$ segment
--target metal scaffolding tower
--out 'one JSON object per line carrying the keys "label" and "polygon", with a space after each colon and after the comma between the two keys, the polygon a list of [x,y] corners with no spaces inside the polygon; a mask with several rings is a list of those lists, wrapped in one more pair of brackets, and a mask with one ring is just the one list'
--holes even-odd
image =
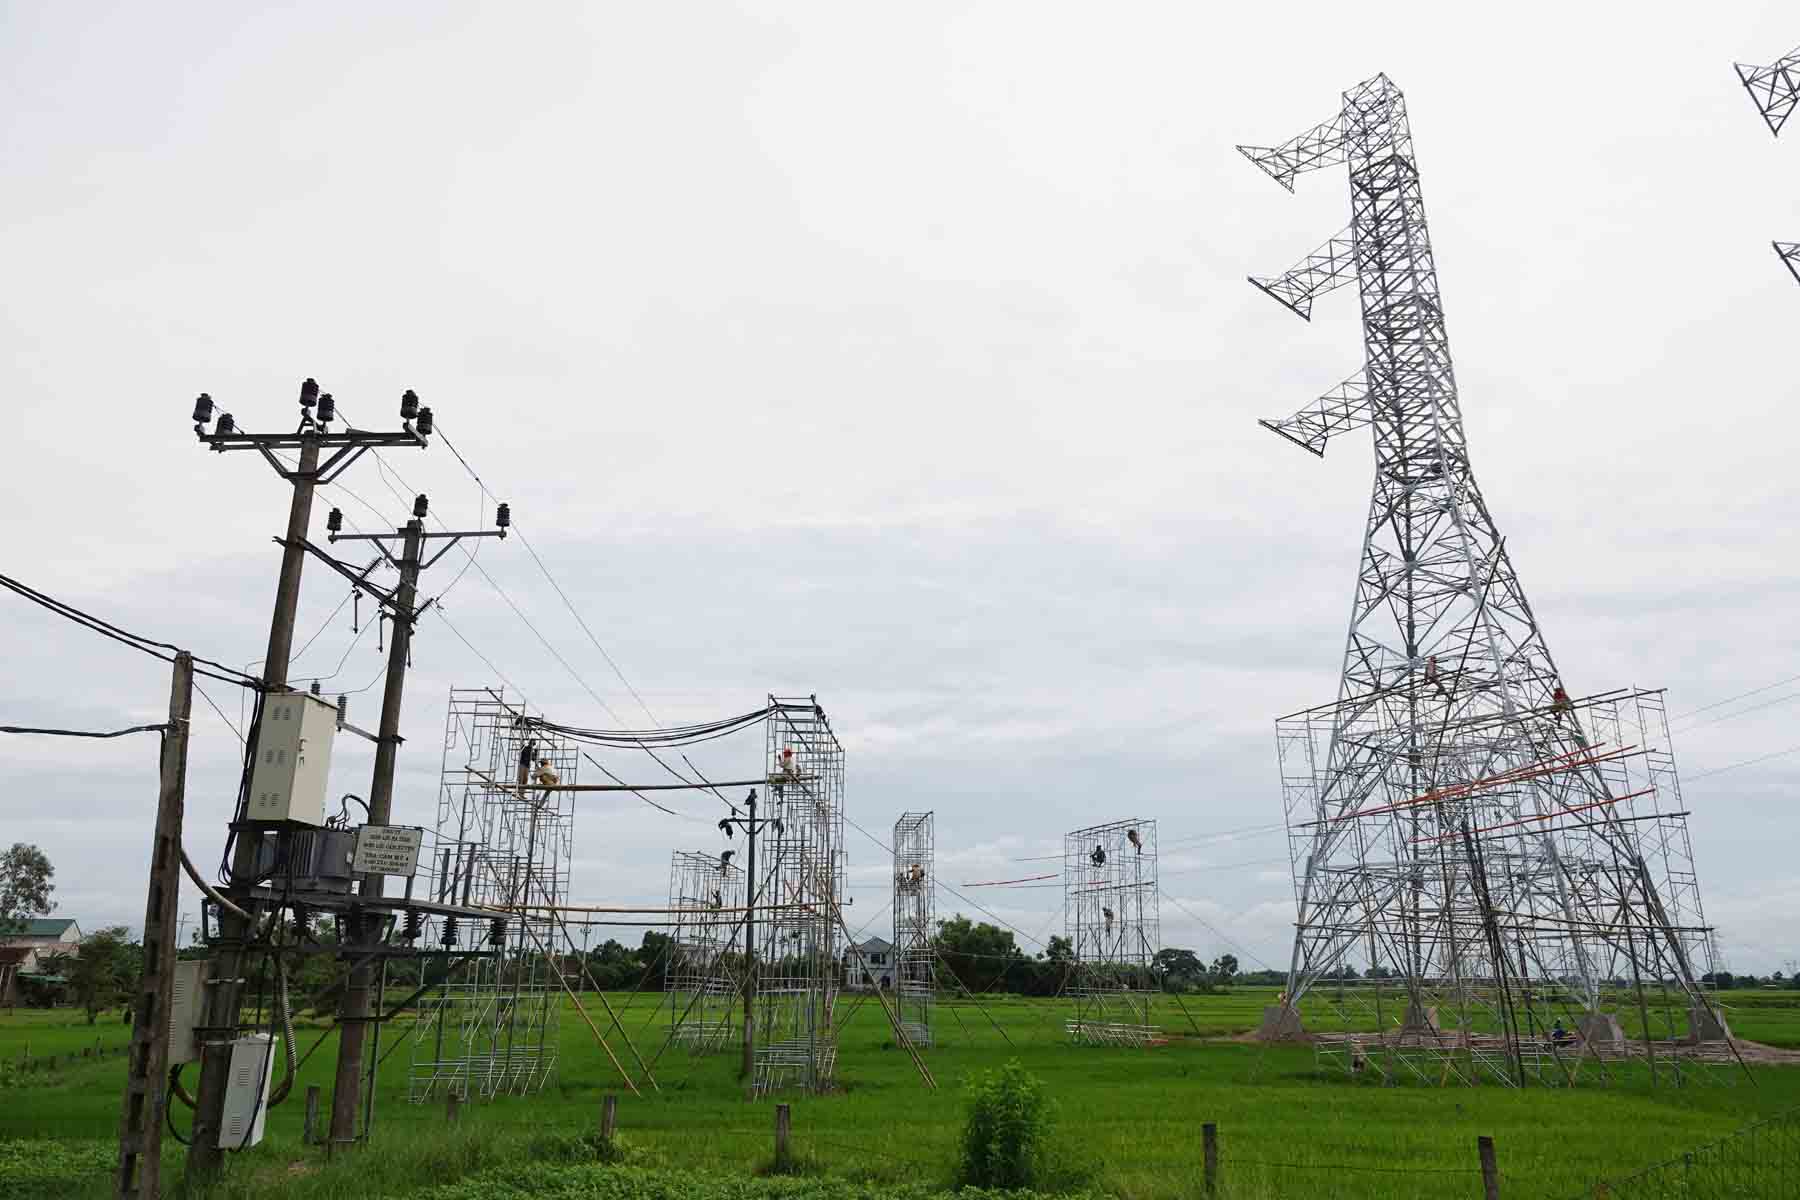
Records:
{"label": "metal scaffolding tower", "polygon": [[672,856],[669,904],[675,927],[666,977],[672,1038],[697,1052],[729,1048],[737,1029],[735,1014],[741,991],[728,954],[745,906],[745,873],[712,853],[677,851]]}
{"label": "metal scaffolding tower", "polygon": [[932,1045],[931,1017],[935,986],[935,953],[933,945],[935,906],[934,814],[909,812],[901,815],[893,828],[893,948],[895,971],[895,1001],[899,1020],[913,1046],[923,1048]]}
{"label": "metal scaffolding tower", "polygon": [[768,811],[775,820],[763,838],[758,872],[756,1001],[753,1089],[759,1095],[790,1087],[822,1092],[832,1086],[836,1062],[835,1004],[840,985],[841,915],[845,869],[843,828],[844,752],[817,698],[771,698],[766,728]]}
{"label": "metal scaffolding tower", "polygon": [[422,857],[419,886],[429,886],[433,898],[507,913],[478,924],[445,918],[428,924],[422,935],[447,950],[498,951],[497,955],[460,961],[419,999],[413,1028],[409,1096],[416,1103],[452,1089],[465,1098],[534,1093],[551,1081],[557,1063],[557,1015],[560,1010],[563,928],[553,908],[567,902],[573,834],[573,793],[538,784],[575,784],[580,758],[577,744],[528,724],[526,707],[497,688],[452,689],[449,696],[435,834]]}
{"label": "metal scaffolding tower", "polygon": [[[1296,934],[1284,1002],[1265,1017],[1265,1035],[1298,1034],[1300,1001],[1358,956],[1395,979],[1373,989],[1372,1001],[1380,1034],[1319,1044],[1351,1070],[1389,1070],[1398,1059],[1435,1082],[1484,1074],[1520,1083],[1547,1034],[1549,996],[1575,1014],[1584,1052],[1630,1054],[1603,992],[1613,980],[1668,981],[1700,1042],[1718,1047],[1724,1026],[1697,981],[1710,956],[1658,693],[1624,692],[1571,701],[1471,469],[1403,93],[1383,75],[1348,90],[1335,117],[1279,146],[1239,149],[1290,192],[1298,174],[1328,166],[1349,168],[1351,224],[1286,274],[1251,282],[1304,318],[1319,295],[1354,281],[1361,295],[1364,367],[1317,402],[1267,427],[1320,456],[1332,435],[1371,426],[1377,466],[1337,701],[1277,725],[1297,896]],[[1655,1055],[1649,1028],[1631,1046]],[[1546,1069],[1564,1077],[1561,1046]]]}
{"label": "metal scaffolding tower", "polygon": [[1156,821],[1129,819],[1078,830],[1066,835],[1063,869],[1065,934],[1070,940],[1074,957],[1069,987],[1075,1014],[1065,1027],[1077,1042],[1146,1046],[1162,1041],[1162,1029],[1152,1022],[1152,1001],[1157,991],[1155,959],[1160,947]]}

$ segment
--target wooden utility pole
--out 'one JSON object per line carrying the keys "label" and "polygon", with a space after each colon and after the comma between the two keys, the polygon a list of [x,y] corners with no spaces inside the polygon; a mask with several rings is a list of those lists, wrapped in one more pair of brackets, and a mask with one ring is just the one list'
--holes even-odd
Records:
{"label": "wooden utility pole", "polygon": [[161,1195],[161,1151],[165,1112],[169,1049],[169,1021],[177,943],[181,843],[194,662],[190,654],[178,651],[173,661],[168,727],[162,737],[158,809],[150,859],[143,937],[143,965],[133,1005],[133,1022],[120,1127],[116,1190],[117,1200],[157,1200]]}

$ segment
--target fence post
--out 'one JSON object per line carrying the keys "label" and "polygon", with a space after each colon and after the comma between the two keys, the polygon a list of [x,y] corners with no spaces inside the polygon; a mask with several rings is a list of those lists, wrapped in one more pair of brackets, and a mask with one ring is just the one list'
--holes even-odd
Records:
{"label": "fence post", "polygon": [[1481,1171],[1483,1178],[1484,1200],[1500,1200],[1500,1177],[1493,1138],[1488,1136],[1478,1136],[1478,1147]]}
{"label": "fence post", "polygon": [[458,1123],[461,1097],[459,1092],[454,1086],[446,1091],[446,1121],[450,1124]]}
{"label": "fence post", "polygon": [[775,1162],[778,1167],[784,1167],[790,1160],[791,1109],[787,1103],[780,1103],[775,1106]]}
{"label": "fence post", "polygon": [[320,1098],[320,1088],[316,1084],[307,1088],[305,1096],[305,1113],[303,1131],[303,1144],[308,1145],[314,1144],[317,1139]]}
{"label": "fence post", "polygon": [[616,1126],[617,1095],[609,1092],[603,1096],[599,1131],[602,1144],[610,1146],[613,1140]]}
{"label": "fence post", "polygon": [[1204,1186],[1206,1194],[1210,1196],[1216,1194],[1218,1167],[1217,1128],[1215,1123],[1207,1122],[1202,1125]]}

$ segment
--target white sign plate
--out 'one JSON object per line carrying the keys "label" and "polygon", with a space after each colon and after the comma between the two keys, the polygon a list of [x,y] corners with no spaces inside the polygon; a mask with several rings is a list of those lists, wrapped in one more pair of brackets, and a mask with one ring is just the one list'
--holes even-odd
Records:
{"label": "white sign plate", "polygon": [[416,873],[423,834],[421,827],[362,826],[358,831],[353,859],[353,870],[359,874],[377,874],[410,877]]}

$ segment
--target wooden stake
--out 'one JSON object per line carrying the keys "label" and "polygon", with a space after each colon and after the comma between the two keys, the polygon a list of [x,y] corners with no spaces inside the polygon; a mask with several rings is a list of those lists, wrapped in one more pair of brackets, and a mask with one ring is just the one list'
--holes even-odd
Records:
{"label": "wooden stake", "polygon": [[305,1110],[303,1130],[303,1145],[314,1145],[318,1140],[321,1091],[320,1086],[312,1085],[307,1088],[305,1096]]}
{"label": "wooden stake", "polygon": [[1478,1150],[1484,1190],[1484,1200],[1500,1200],[1500,1176],[1498,1168],[1494,1142],[1490,1136],[1478,1136]]}
{"label": "wooden stake", "polygon": [[1217,1127],[1215,1123],[1207,1122],[1202,1125],[1204,1186],[1207,1195],[1215,1195],[1217,1186],[1218,1162]]}
{"label": "wooden stake", "polygon": [[603,1143],[609,1145],[613,1142],[616,1127],[617,1105],[617,1095],[609,1092],[603,1097],[599,1132]]}
{"label": "wooden stake", "polygon": [[791,1109],[788,1103],[780,1103],[775,1106],[775,1162],[777,1166],[785,1166],[790,1160]]}

